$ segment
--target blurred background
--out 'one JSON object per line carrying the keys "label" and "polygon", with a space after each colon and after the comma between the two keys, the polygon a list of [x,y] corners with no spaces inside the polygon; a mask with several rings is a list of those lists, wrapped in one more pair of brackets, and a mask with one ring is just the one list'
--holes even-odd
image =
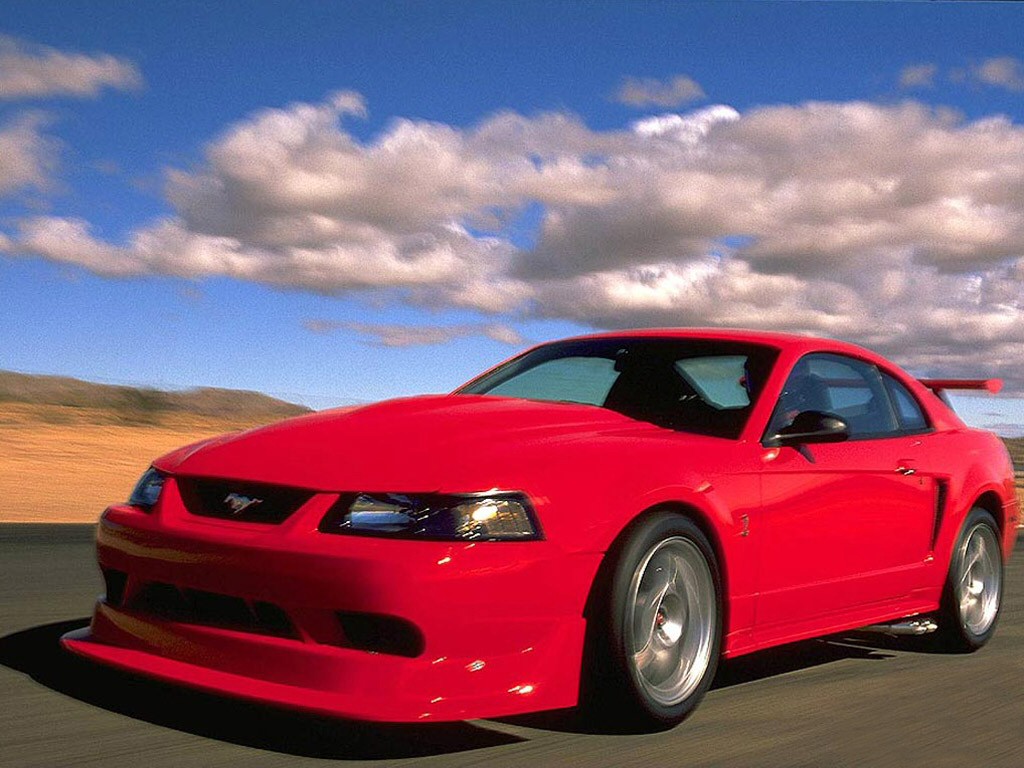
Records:
{"label": "blurred background", "polygon": [[[665,326],[737,326],[825,335],[864,344],[920,376],[1001,377],[1007,384],[999,397],[956,397],[964,420],[1011,438],[1024,437],[1024,13],[1014,3],[616,2],[304,2],[74,2],[7,1],[0,6],[0,372],[0,519],[91,519],[107,500],[118,499],[153,456],[182,441],[278,418],[296,410],[267,398],[316,409],[450,389],[533,343],[592,330]],[[56,504],[47,484],[89,474],[89,489]],[[115,390],[16,374],[79,379]],[[212,388],[262,393],[231,397]]]}

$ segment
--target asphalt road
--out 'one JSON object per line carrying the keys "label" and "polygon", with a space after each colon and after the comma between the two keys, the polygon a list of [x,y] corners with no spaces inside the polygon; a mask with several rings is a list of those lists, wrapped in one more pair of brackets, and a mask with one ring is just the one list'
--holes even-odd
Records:
{"label": "asphalt road", "polygon": [[595,733],[566,713],[448,725],[385,727],[308,717],[180,689],[92,667],[62,653],[56,641],[64,631],[84,625],[100,583],[93,561],[90,526],[0,526],[0,766],[123,766],[152,768],[187,765],[304,766],[332,761],[340,765],[527,766],[830,766],[1024,766],[1024,540],[1008,566],[1003,616],[995,639],[981,652],[966,656],[932,654],[881,636],[857,635],[796,644],[725,663],[711,692],[691,719],[672,731],[644,735]]}

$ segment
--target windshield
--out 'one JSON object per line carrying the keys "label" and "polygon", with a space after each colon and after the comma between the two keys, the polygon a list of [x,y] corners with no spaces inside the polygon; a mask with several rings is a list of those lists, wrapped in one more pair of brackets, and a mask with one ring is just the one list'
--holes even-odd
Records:
{"label": "windshield", "polygon": [[776,349],[756,344],[705,340],[658,338],[603,338],[558,342],[534,349],[460,388],[458,394],[479,394],[601,406],[634,418],[677,430],[737,439],[778,355]]}

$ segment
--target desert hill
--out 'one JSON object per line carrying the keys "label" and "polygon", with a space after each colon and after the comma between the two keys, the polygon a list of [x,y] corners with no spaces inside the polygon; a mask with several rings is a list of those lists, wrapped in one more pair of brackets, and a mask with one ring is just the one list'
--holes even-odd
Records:
{"label": "desert hill", "polygon": [[179,391],[168,391],[156,389],[94,383],[68,377],[26,374],[0,370],[0,404],[15,403],[36,406],[83,409],[118,417],[128,422],[157,422],[161,417],[179,414],[237,421],[270,421],[309,412],[308,408],[271,397],[257,392],[203,387]]}

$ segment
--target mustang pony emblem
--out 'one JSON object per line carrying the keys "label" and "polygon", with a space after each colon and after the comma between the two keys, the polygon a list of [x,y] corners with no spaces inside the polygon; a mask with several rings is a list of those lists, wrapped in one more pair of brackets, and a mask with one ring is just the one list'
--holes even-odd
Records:
{"label": "mustang pony emblem", "polygon": [[251,497],[238,493],[228,493],[222,502],[229,507],[232,515],[237,516],[241,515],[247,510],[263,503],[262,499]]}

